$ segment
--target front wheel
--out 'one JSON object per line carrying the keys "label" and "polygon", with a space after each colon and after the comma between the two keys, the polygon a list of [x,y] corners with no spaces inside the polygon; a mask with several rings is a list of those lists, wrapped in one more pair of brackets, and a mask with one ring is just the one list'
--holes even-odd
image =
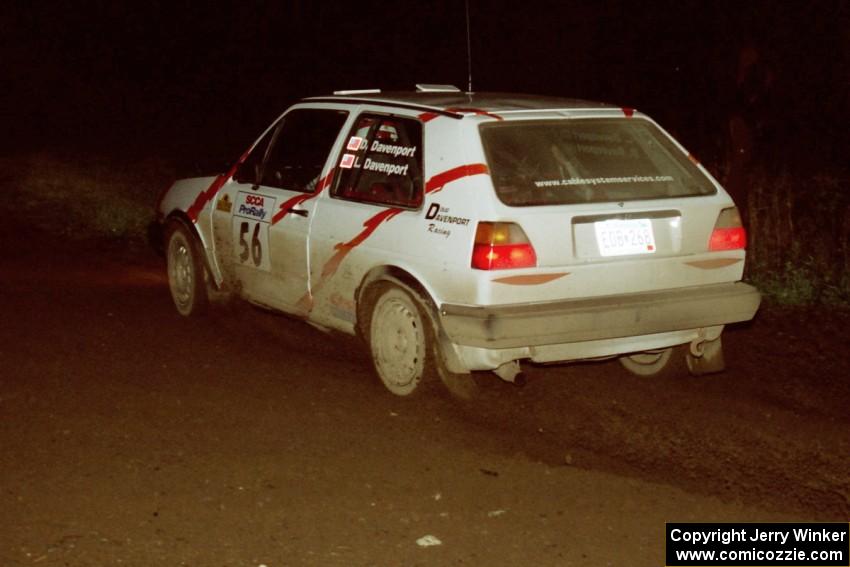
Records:
{"label": "front wheel", "polygon": [[167,244],[166,253],[167,268],[169,287],[174,304],[178,312],[184,316],[192,316],[200,314],[206,310],[208,303],[208,299],[205,281],[205,269],[203,260],[199,253],[194,237],[186,226],[178,222],[172,222],[168,227],[166,239]]}

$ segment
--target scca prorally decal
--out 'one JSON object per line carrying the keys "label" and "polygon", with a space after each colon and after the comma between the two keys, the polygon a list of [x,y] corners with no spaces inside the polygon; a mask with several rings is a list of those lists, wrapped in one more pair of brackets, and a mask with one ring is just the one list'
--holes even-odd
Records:
{"label": "scca prorally decal", "polygon": [[430,178],[426,183],[425,190],[426,194],[436,193],[443,189],[445,185],[464,177],[482,174],[489,174],[489,170],[486,164],[478,163],[459,166],[438,174]]}
{"label": "scca prorally decal", "polygon": [[187,211],[187,217],[195,224],[201,211],[208,202],[212,200],[221,188],[235,173],[238,168],[245,160],[253,148],[253,146],[247,150],[242,155],[226,174],[219,175],[207,189],[199,194]]}
{"label": "scca prorally decal", "polygon": [[236,208],[233,212],[233,216],[259,221],[265,223],[270,223],[270,214],[274,207],[276,199],[274,197],[239,191],[237,195],[235,204]]}
{"label": "scca prorally decal", "polygon": [[295,196],[282,203],[279,209],[272,218],[272,225],[276,224],[280,221],[295,207],[306,201],[316,197],[329,185],[334,173],[333,167],[325,177],[318,182],[314,192]]}
{"label": "scca prorally decal", "polygon": [[381,223],[388,221],[404,210],[400,208],[388,208],[372,216],[363,223],[364,229],[350,241],[336,244],[334,248],[335,252],[323,266],[319,281],[312,289],[299,300],[296,306],[299,310],[307,312],[312,309],[312,298],[337,271],[341,263],[350,252],[372,235]]}

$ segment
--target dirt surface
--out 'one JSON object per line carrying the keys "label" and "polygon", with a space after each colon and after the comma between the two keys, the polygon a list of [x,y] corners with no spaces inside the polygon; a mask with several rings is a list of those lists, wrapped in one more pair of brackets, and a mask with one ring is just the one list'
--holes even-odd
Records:
{"label": "dirt surface", "polygon": [[[48,235],[4,227],[0,277],[0,565],[191,565],[195,566],[382,565],[664,565],[664,521],[741,521],[848,520],[850,513],[850,405],[848,316],[837,312],[765,309],[753,324],[728,330],[724,337],[729,371],[712,377],[643,379],[630,376],[615,362],[526,368],[528,383],[522,390],[496,381],[475,404],[460,403],[435,394],[418,400],[397,399],[383,390],[356,340],[324,333],[302,323],[235,304],[197,320],[181,319],[171,306],[160,260],[145,249],[57,242]],[[430,534],[441,544],[423,548],[416,541]]]}

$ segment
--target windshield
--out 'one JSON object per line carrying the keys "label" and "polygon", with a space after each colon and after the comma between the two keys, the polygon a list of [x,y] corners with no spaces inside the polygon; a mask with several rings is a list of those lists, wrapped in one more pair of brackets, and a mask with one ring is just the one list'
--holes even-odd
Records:
{"label": "windshield", "polygon": [[716,190],[708,178],[652,123],[637,119],[584,119],[578,120],[518,121],[482,124],[480,128],[483,143],[498,198],[507,205],[522,206],[627,201],[713,194]]}

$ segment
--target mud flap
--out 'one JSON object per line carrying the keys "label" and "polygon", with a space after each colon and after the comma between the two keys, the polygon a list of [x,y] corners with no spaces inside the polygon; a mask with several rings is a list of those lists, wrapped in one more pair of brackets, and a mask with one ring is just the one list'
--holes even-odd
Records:
{"label": "mud flap", "polygon": [[721,372],[725,369],[725,363],[722,345],[722,338],[720,337],[713,340],[704,342],[700,345],[702,352],[701,356],[696,356],[689,350],[686,355],[686,360],[688,369],[691,374],[696,376],[714,373]]}

